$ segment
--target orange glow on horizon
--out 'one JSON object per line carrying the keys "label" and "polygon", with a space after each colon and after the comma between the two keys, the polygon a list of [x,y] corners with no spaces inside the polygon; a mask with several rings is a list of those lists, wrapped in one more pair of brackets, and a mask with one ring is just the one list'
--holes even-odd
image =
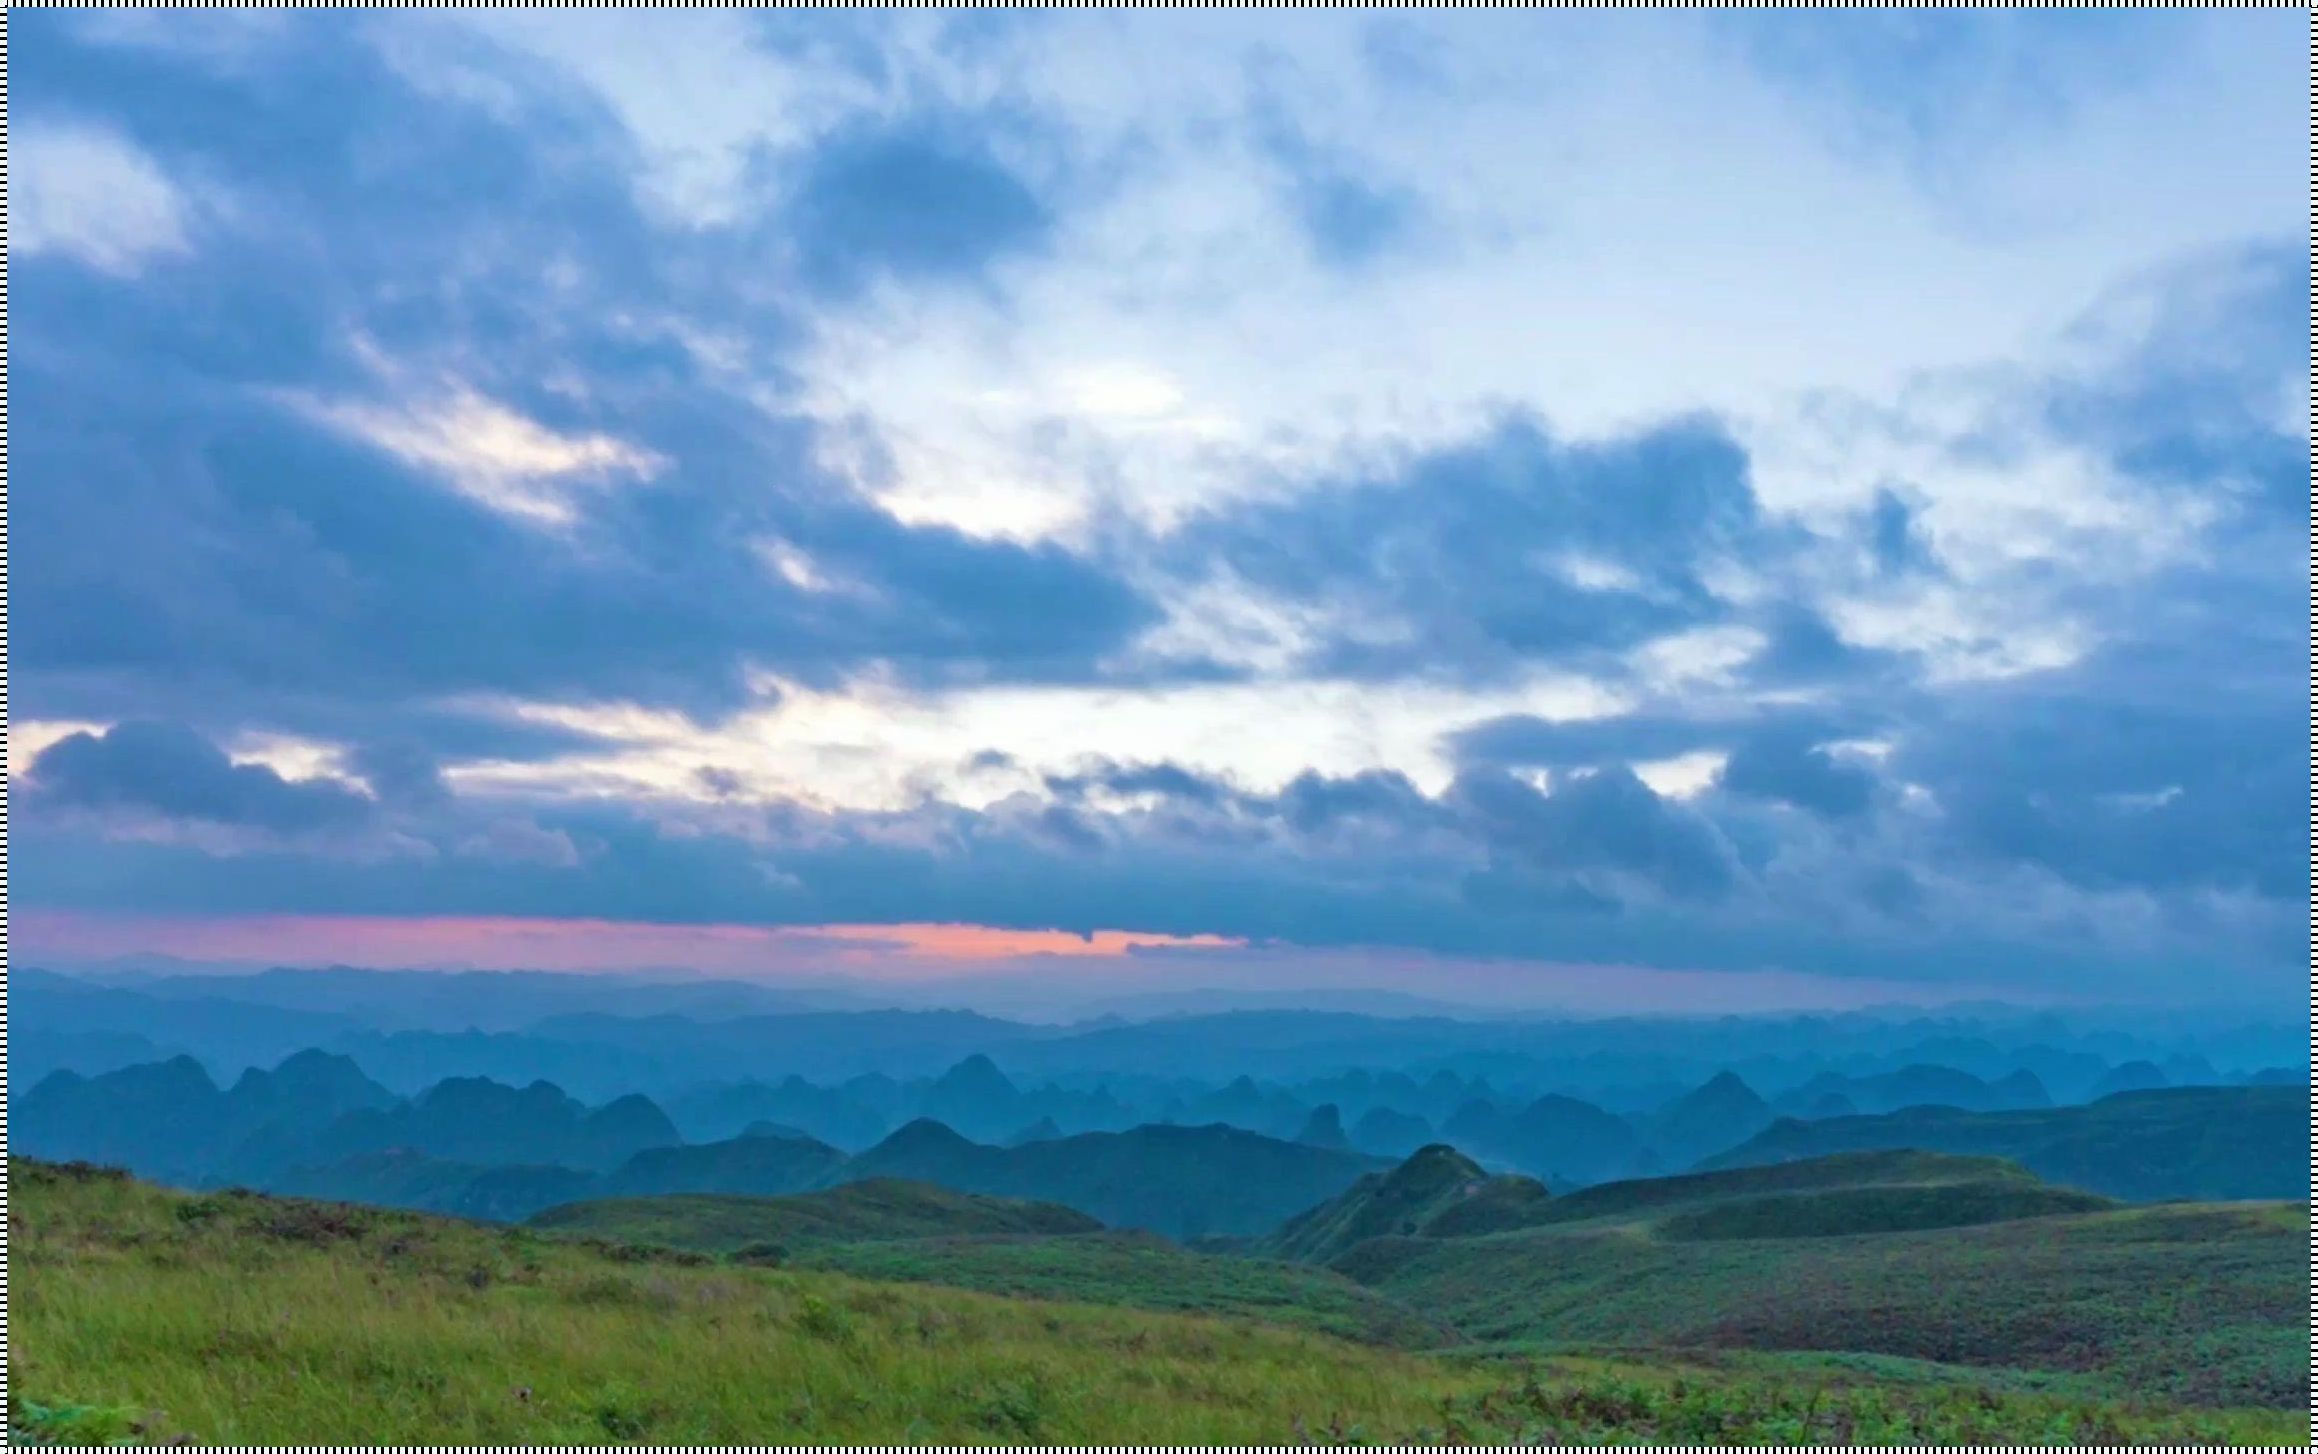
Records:
{"label": "orange glow on horizon", "polygon": [[1017,929],[962,923],[839,924],[827,925],[668,924],[592,919],[292,915],[202,916],[117,916],[28,909],[14,917],[18,952],[84,959],[155,955],[202,961],[280,965],[340,964],[361,967],[457,967],[598,970],[679,967],[729,971],[806,969],[818,966],[938,973],[943,965],[976,965],[1032,957],[1114,959],[1141,950],[1242,949],[1247,941],[1219,936],[1101,930],[1085,935],[1055,929]]}

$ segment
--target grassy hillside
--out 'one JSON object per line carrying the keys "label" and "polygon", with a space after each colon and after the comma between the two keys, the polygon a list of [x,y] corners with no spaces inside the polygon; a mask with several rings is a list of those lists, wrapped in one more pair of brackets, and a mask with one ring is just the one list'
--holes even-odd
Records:
{"label": "grassy hillside", "polygon": [[1535,1222],[1551,1203],[1544,1185],[1523,1176],[1492,1176],[1464,1155],[1443,1144],[1421,1148],[1397,1168],[1365,1176],[1338,1196],[1296,1216],[1253,1246],[1262,1255],[1303,1262],[1327,1262],[1374,1236],[1416,1236],[1471,1235],[1508,1230]]}
{"label": "grassy hillside", "polygon": [[2011,1159],[2053,1182],[2130,1200],[2306,1198],[2310,1191],[2310,1096],[2306,1087],[2253,1086],[2130,1092],[2078,1106],[1994,1113],[1922,1106],[1886,1115],[1778,1122],[1747,1142],[1704,1163],[1708,1169],[1768,1164],[1868,1149],[1908,1148]]}
{"label": "grassy hillside", "polygon": [[[1905,1150],[1838,1154],[1807,1161],[1608,1183],[1571,1192],[1538,1213],[1537,1222],[1559,1223],[1627,1219],[1660,1220],[1677,1211],[1700,1214],[1727,1204],[1778,1198],[1794,1213],[1823,1226],[1827,1218],[1812,1206],[1873,1190],[1896,1190],[1937,1202],[1936,1192],[1962,1188],[1978,1191],[2001,1208],[2009,1202],[2011,1215],[2036,1215],[2052,1207],[2052,1188],[2021,1166],[1995,1158],[1957,1156]],[[1869,1213],[1850,1225],[1824,1227],[1828,1232],[1905,1230],[1927,1224]],[[2065,1210],[2090,1210],[2111,1204],[2104,1199],[2075,1192]],[[1899,1213],[1901,1207],[1887,1202],[1882,1210]],[[1873,1203],[1853,1203],[1867,1210]]]}
{"label": "grassy hillside", "polygon": [[1922,1378],[1824,1362],[1755,1358],[1477,1360],[1416,1355],[1256,1324],[868,1282],[836,1273],[723,1266],[700,1254],[603,1246],[409,1213],[232,1193],[204,1196],[159,1191],[115,1173],[11,1160],[9,1419],[15,1441],[63,1443],[1028,1443],[1325,1444],[1465,1441],[1791,1443],[2300,1442],[2299,1415],[2149,1411],[1960,1379],[1943,1370]]}
{"label": "grassy hillside", "polygon": [[927,1184],[888,1179],[874,1179],[816,1192],[780,1197],[690,1195],[592,1200],[550,1208],[529,1220],[534,1227],[644,1245],[668,1246],[724,1255],[749,1248],[798,1250],[813,1244],[1000,1234],[1064,1235],[1100,1231],[1103,1224],[1084,1214],[1061,1206],[956,1192]]}
{"label": "grassy hillside", "polygon": [[[2084,1374],[2098,1387],[2204,1405],[2305,1406],[2309,1390],[2309,1233],[2305,1206],[2246,1204],[2163,1207],[2035,1217],[1926,1231],[1763,1236],[1763,1229],[1808,1212],[1822,1192],[1794,1197],[1689,1204],[1658,1219],[1622,1213],[1476,1239],[1389,1238],[1366,1242],[1333,1264],[1347,1275],[1487,1342],[1531,1347],[1745,1348],[1886,1354],[1955,1364]],[[1837,1204],[1856,1213],[1860,1199],[1842,1192]]]}
{"label": "grassy hillside", "polygon": [[1016,1296],[1242,1318],[1389,1346],[1430,1349],[1459,1341],[1452,1330],[1327,1269],[1273,1261],[1215,1256],[1186,1251],[1149,1234],[1103,1233],[1061,1237],[968,1237],[816,1246],[799,1255],[795,1265],[841,1271],[873,1280],[932,1283]]}
{"label": "grassy hillside", "polygon": [[609,1248],[415,1214],[231,1193],[192,1197],[108,1174],[11,1161],[10,1421],[125,1434],[132,1420],[157,1440],[181,1433],[206,1442],[438,1443],[1085,1442],[1132,1435],[1180,1443],[1281,1443],[1297,1425],[1416,1428],[1448,1398],[1485,1392],[1493,1373],[1253,1323],[1001,1298],[953,1289],[871,1283],[835,1273],[720,1266],[704,1255]]}

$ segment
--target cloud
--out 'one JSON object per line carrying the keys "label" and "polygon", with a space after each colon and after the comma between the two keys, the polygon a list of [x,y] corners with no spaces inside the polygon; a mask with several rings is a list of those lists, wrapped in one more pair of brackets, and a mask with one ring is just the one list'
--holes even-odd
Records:
{"label": "cloud", "polygon": [[1835,756],[1826,747],[1781,734],[1759,736],[1742,744],[1723,764],[1717,781],[1724,791],[1788,804],[1832,818],[1855,818],[1867,812],[1875,790],[1874,775],[1857,764]]}
{"label": "cloud", "polygon": [[949,280],[978,275],[993,259],[1034,246],[1052,225],[1048,212],[1023,181],[993,158],[960,141],[960,128],[929,122],[907,131],[875,131],[833,138],[815,149],[788,208],[787,227],[798,240],[804,278],[823,288],[848,292],[880,277]]}
{"label": "cloud", "polygon": [[[1465,443],[1418,455],[1391,471],[1311,489],[1281,503],[1213,511],[1185,529],[1171,545],[1179,560],[1229,574],[1261,594],[1326,606],[1332,618],[1299,665],[1321,674],[1491,676],[1526,661],[1607,661],[1655,639],[1734,615],[1710,583],[1717,570],[1741,559],[1765,568],[1790,547],[1791,536],[1759,514],[1739,448],[1708,423],[1675,423],[1601,445],[1556,442],[1533,419],[1514,418]],[[1551,557],[1573,551],[1608,568],[1606,578],[1572,578]]]}
{"label": "cloud", "polygon": [[646,450],[602,434],[561,434],[472,392],[460,390],[436,401],[402,407],[300,401],[314,417],[413,465],[439,475],[456,490],[491,509],[525,522],[552,527],[569,526],[577,517],[579,496],[624,480],[647,481],[665,469],[667,461]]}
{"label": "cloud", "polygon": [[118,133],[92,124],[28,118],[14,127],[10,138],[8,244],[11,255],[23,258],[62,257],[114,276],[134,276],[153,262],[189,251],[193,209],[180,189],[151,158]]}
{"label": "cloud", "polygon": [[119,724],[101,734],[74,733],[41,751],[30,772],[34,789],[43,805],[103,812],[126,812],[293,835],[349,829],[364,825],[375,809],[371,801],[338,781],[321,779],[289,782],[270,767],[237,763],[202,736],[179,726],[154,721]]}
{"label": "cloud", "polygon": [[[606,14],[173,31],[35,11],[20,24],[11,100],[65,135],[102,138],[142,228],[102,226],[75,191],[17,237],[74,264],[25,267],[12,296],[18,715],[74,744],[28,808],[17,890],[35,906],[634,916],[702,923],[948,919],[1667,964],[2102,979],[2212,959],[2253,980],[2306,958],[2307,370],[2303,83],[2275,17],[2166,16],[2079,31],[2060,20],[1769,34],[1743,20],[1441,22],[1413,13],[1219,25],[1195,16],[705,16],[663,26]],[[319,823],[355,804],[382,851],[356,868]],[[204,838],[124,823],[194,809],[252,820]]]}
{"label": "cloud", "polygon": [[1589,872],[1604,871],[1618,879],[1635,880],[1673,897],[1716,897],[1730,890],[1736,877],[1728,850],[1710,824],[1656,794],[1629,769],[1620,765],[1576,774],[1546,793],[1504,772],[1477,768],[1460,775],[1450,796],[1477,820],[1489,845],[1516,861],[1551,874],[1571,876],[1593,896],[1611,897],[1582,881]]}

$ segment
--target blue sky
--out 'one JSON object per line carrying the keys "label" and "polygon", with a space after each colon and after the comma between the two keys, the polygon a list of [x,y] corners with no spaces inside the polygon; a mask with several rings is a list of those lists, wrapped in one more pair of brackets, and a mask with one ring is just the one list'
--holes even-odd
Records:
{"label": "blue sky", "polygon": [[192,952],[195,924],[295,925],[251,956],[357,959],[413,924],[458,960],[459,926],[539,920],[544,963],[559,921],[766,929],[763,969],[795,968],[800,926],[940,924],[1144,935],[1176,975],[1371,976],[1423,993],[1584,967],[1643,1006],[1697,972],[1798,992],[2298,1002],[2307,967],[2309,279],[2306,28],[2289,13],[1682,15],[39,13],[11,25],[15,900],[27,953]]}

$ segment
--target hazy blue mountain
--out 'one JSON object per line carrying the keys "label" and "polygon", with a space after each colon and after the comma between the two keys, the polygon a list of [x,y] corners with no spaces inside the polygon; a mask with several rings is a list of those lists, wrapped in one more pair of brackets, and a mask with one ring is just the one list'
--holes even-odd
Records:
{"label": "hazy blue mountain", "polygon": [[602,1169],[617,1165],[639,1151],[678,1143],[682,1137],[657,1106],[635,1095],[592,1110],[553,1084],[542,1081],[519,1088],[480,1078],[456,1078],[439,1083],[413,1099],[385,1109],[355,1112],[334,1123],[329,1134],[350,1152],[409,1148],[439,1159],[488,1165],[533,1164]]}
{"label": "hazy blue mountain", "polygon": [[1482,1137],[1467,1149],[1499,1155],[1525,1172],[1555,1182],[1586,1183],[1634,1173],[1644,1168],[1646,1147],[1633,1124],[1591,1103],[1566,1095],[1548,1094],[1513,1111],[1499,1114],[1461,1111],[1444,1130],[1454,1144],[1465,1147],[1467,1131]]}
{"label": "hazy blue mountain", "polygon": [[1368,1154],[1405,1157],[1436,1139],[1433,1126],[1425,1117],[1380,1105],[1371,1108],[1360,1117],[1349,1132],[1353,1147]]}
{"label": "hazy blue mountain", "polygon": [[1011,1128],[1020,1126],[1025,1119],[1023,1094],[987,1055],[975,1054],[960,1061],[927,1086],[919,1101],[921,1114],[957,1128],[970,1136],[995,1139]]}
{"label": "hazy blue mountain", "polygon": [[1685,1169],[1705,1157],[1738,1145],[1768,1126],[1775,1118],[1769,1105],[1738,1075],[1726,1070],[1684,1095],[1661,1107],[1646,1126],[1647,1139],[1667,1169]]}
{"label": "hazy blue mountain", "polygon": [[702,1145],[665,1146],[638,1152],[602,1178],[597,1196],[635,1196],[690,1193],[779,1195],[824,1185],[846,1162],[845,1153],[816,1140],[774,1136],[746,1136]]}
{"label": "hazy blue mountain", "polygon": [[2093,1100],[2125,1092],[2164,1089],[2171,1084],[2164,1071],[2156,1065],[2146,1060],[2134,1060],[2113,1067],[2095,1083],[2091,1093]]}
{"label": "hazy blue mountain", "polygon": [[90,1078],[65,1070],[47,1077],[12,1109],[10,1151],[52,1159],[89,1161],[122,1166],[156,1179],[183,1181],[197,1177],[219,1154],[225,1117],[224,1096],[199,1061],[181,1055],[162,1062],[126,1067]]}
{"label": "hazy blue mountain", "polygon": [[1342,1123],[1341,1114],[1337,1106],[1332,1103],[1314,1107],[1293,1140],[1298,1144],[1333,1150],[1346,1150],[1351,1148],[1351,1142]]}
{"label": "hazy blue mountain", "polygon": [[1302,1146],[1228,1126],[1144,1126],[1123,1132],[1086,1134],[1008,1148],[978,1145],[935,1122],[915,1121],[841,1168],[838,1179],[850,1181],[876,1176],[928,1182],[962,1191],[1057,1203],[1086,1213],[1114,1227],[1150,1229],[1177,1238],[1267,1232],[1291,1214],[1335,1194],[1381,1162],[1355,1153]]}

